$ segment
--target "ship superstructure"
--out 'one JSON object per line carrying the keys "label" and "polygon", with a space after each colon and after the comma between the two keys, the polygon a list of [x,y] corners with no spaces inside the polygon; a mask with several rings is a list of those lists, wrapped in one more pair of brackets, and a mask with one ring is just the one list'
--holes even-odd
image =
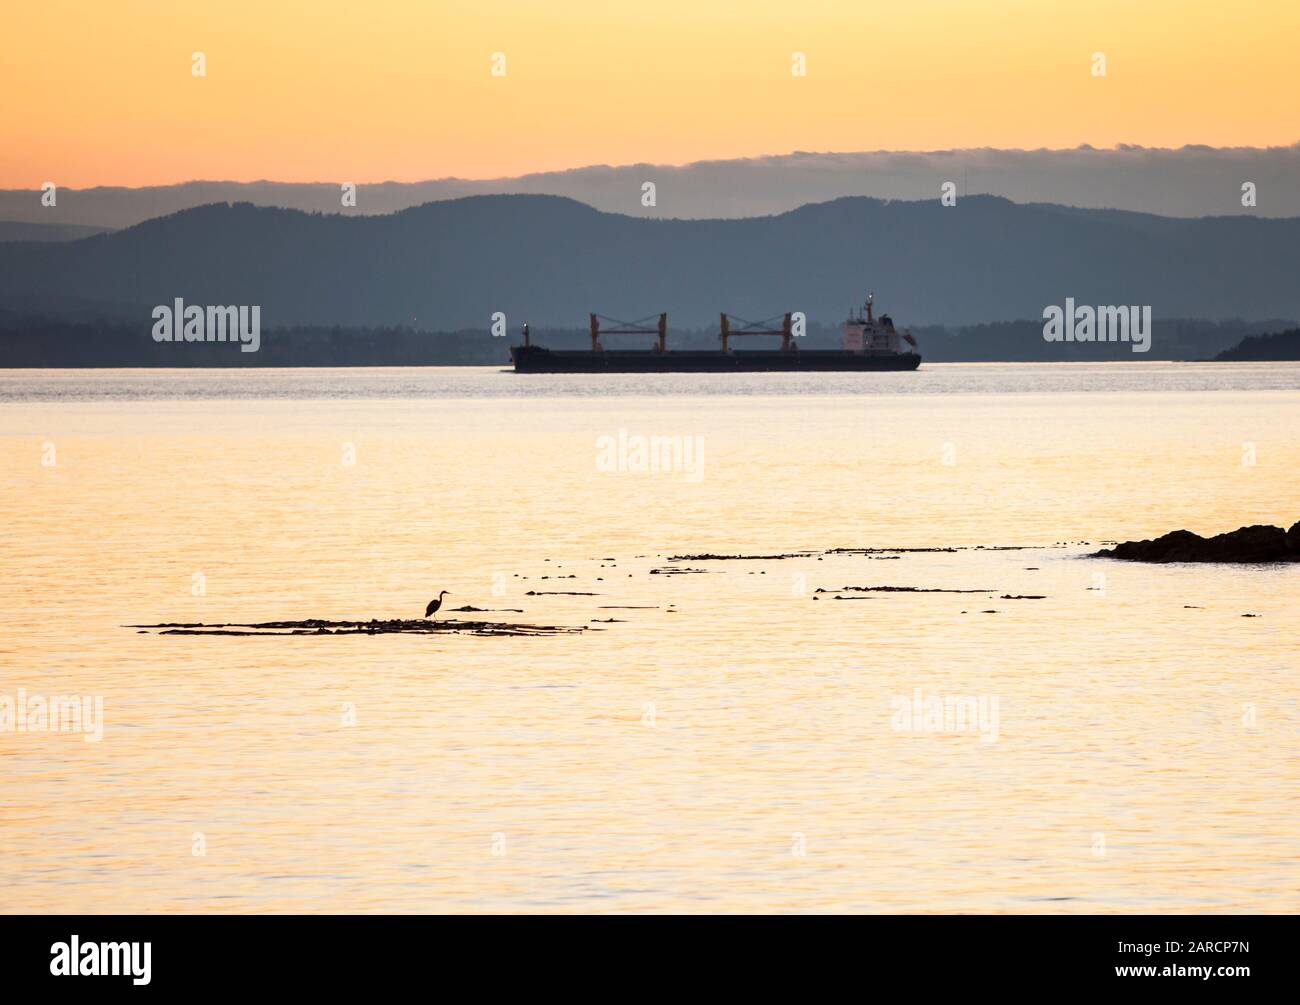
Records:
{"label": "ship superstructure", "polygon": [[852,309],[848,317],[841,327],[843,351],[855,353],[904,353],[903,342],[914,348],[918,345],[909,331],[898,332],[890,315],[882,315],[877,321],[874,317],[874,295],[870,294],[860,310]]}

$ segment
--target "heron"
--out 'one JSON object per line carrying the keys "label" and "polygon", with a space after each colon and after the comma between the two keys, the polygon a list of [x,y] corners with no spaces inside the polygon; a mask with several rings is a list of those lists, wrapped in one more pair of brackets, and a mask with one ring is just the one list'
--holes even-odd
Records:
{"label": "heron", "polygon": [[430,619],[441,607],[444,595],[450,592],[445,590],[440,592],[439,596],[435,599],[430,601],[425,612],[425,618]]}

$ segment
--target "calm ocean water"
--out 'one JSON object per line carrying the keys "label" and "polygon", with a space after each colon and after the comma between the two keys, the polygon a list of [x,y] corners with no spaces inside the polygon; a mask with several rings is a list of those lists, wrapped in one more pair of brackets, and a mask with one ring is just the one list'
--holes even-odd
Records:
{"label": "calm ocean water", "polygon": [[[1300,908],[1300,568],[1146,567],[1085,558],[1101,541],[1300,520],[1300,364],[927,365],[917,374],[522,377],[490,369],[183,371],[1,371],[0,700],[72,694],[103,698],[103,735],[0,731],[3,911],[1294,911]],[[385,635],[251,638],[140,635],[137,623],[417,617],[442,588],[448,604],[498,610],[444,616],[589,628],[583,633],[535,637]]]}

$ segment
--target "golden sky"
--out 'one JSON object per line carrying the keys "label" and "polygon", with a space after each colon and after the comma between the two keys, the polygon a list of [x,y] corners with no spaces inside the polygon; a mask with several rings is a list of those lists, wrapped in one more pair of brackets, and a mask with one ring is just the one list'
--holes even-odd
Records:
{"label": "golden sky", "polygon": [[[52,0],[10,6],[0,38],[0,187],[148,185],[197,179],[372,182],[446,177],[486,178],[604,163],[675,163],[794,151],[1142,145],[1282,145],[1300,141],[1300,0],[894,0],[888,3],[816,0],[465,0],[208,0]],[[1105,52],[1106,76],[1092,75],[1092,53]],[[195,51],[206,54],[206,77],[190,72]],[[505,76],[491,75],[493,53],[505,54]],[[806,55],[806,77],[791,73],[796,51]]]}

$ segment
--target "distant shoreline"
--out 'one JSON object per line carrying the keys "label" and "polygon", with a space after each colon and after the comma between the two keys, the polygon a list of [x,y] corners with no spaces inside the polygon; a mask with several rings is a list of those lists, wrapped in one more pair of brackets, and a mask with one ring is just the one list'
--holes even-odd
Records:
{"label": "distant shoreline", "polygon": [[[427,331],[404,326],[270,326],[261,333],[258,352],[243,352],[238,342],[154,342],[147,326],[120,316],[76,318],[0,310],[0,369],[224,369],[472,366],[510,368],[509,346],[520,341],[516,330],[495,338],[488,330]],[[1278,361],[1300,358],[1300,330],[1292,320],[1218,321],[1156,318],[1150,353],[1135,353],[1123,342],[1046,342],[1043,337],[1043,321],[1030,319],[956,326],[910,326],[918,340],[923,367],[937,363],[1040,363]],[[589,334],[572,328],[533,327],[532,343],[558,349],[588,349]],[[718,348],[718,333],[705,329],[669,330],[668,349],[697,350]],[[839,329],[814,322],[798,345],[809,350],[840,348]]]}
{"label": "distant shoreline", "polygon": [[[324,370],[473,368],[514,373],[511,363],[446,361],[424,362],[303,362],[281,361],[265,363],[251,363],[235,360],[229,363],[207,362],[184,365],[172,362],[73,363],[0,363],[0,370],[133,370],[220,371],[314,369]],[[997,365],[1070,366],[1101,364],[1168,364],[1277,363],[1300,362],[1296,359],[1153,359],[1137,357],[1132,359],[1060,360],[989,359],[977,360],[923,360],[920,369],[937,366],[974,365]],[[565,376],[562,374],[522,375],[525,376]],[[636,376],[636,374],[614,374],[614,376]],[[808,373],[817,371],[792,371]]]}

